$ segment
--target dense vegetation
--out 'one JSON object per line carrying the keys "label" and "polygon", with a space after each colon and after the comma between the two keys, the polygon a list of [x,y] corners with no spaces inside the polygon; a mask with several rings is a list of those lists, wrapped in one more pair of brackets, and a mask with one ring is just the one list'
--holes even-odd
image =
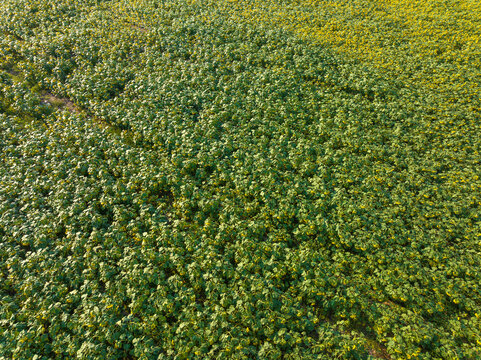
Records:
{"label": "dense vegetation", "polygon": [[445,359],[481,359],[481,178],[480,63],[481,10],[475,1],[312,1],[4,0],[0,10],[0,359]]}

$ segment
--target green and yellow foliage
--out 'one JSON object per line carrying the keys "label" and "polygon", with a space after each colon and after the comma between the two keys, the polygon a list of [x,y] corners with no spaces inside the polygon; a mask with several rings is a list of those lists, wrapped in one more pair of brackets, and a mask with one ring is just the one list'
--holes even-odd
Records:
{"label": "green and yellow foliage", "polygon": [[3,0],[0,5],[0,359],[481,359],[481,75],[481,7],[476,0],[355,0],[351,1],[297,0],[190,0]]}

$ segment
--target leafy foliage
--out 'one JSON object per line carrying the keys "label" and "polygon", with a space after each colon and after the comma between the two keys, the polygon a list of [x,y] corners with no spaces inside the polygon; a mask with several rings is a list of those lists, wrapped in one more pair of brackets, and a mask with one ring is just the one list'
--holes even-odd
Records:
{"label": "leafy foliage", "polygon": [[[405,48],[399,48],[405,68],[385,66],[388,61],[358,52],[348,53],[337,37],[319,42],[328,27],[306,34],[301,21],[334,22],[334,13],[347,17],[338,24],[348,23],[345,3],[318,1],[281,2],[82,0],[7,0],[0,5],[0,157],[0,357],[24,359],[56,358],[155,359],[269,359],[370,358],[473,359],[481,357],[481,228],[480,131],[477,63],[462,62],[464,81],[452,66],[444,67],[442,52],[413,57]],[[426,75],[416,67],[427,64],[436,73],[449,75],[449,81],[437,76],[437,87],[426,87]],[[398,26],[379,17],[362,26],[384,26],[386,43]],[[455,48],[469,59],[479,51],[475,42]],[[385,51],[395,65],[399,60],[394,51]],[[303,11],[315,15],[290,22]],[[371,2],[355,1],[361,10]],[[363,46],[376,43],[368,36]],[[451,92],[458,84],[465,92]]]}

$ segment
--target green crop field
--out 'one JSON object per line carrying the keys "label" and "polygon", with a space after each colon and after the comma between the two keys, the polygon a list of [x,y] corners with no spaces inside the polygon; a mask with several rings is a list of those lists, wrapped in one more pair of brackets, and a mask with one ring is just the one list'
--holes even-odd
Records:
{"label": "green crop field", "polygon": [[481,1],[471,0],[1,0],[0,5],[0,359],[291,359],[481,359]]}

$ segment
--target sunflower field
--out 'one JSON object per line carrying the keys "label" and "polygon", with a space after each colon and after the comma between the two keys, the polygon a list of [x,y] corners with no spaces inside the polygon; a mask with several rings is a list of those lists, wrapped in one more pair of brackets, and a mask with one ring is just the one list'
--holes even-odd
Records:
{"label": "sunflower field", "polygon": [[3,0],[0,4],[0,359],[11,359],[269,359],[481,359],[481,41],[481,3],[476,0]]}

